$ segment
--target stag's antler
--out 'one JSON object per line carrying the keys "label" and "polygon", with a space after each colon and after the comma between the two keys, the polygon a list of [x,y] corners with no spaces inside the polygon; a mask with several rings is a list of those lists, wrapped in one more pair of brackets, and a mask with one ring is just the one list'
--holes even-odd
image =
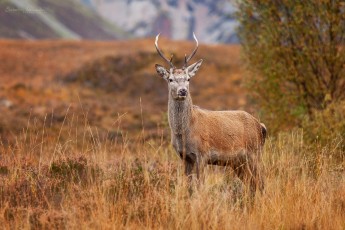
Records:
{"label": "stag's antler", "polygon": [[160,34],[160,32],[156,37],[155,42],[155,46],[158,53],[164,60],[168,62],[171,68],[175,68],[172,62],[173,54],[171,57],[169,61],[165,56],[164,56],[162,52],[159,48],[158,45],[158,41]]}
{"label": "stag's antler", "polygon": [[188,59],[186,55],[185,56],[185,62],[183,68],[185,69],[187,67],[187,63],[191,60],[197,51],[198,47],[198,41],[196,37],[194,31],[193,33],[193,37],[196,42],[196,46],[192,53],[188,56]]}

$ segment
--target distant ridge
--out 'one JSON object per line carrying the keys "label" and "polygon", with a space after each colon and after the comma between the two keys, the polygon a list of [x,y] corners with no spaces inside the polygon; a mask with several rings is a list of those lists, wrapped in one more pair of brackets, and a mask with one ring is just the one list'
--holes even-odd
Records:
{"label": "distant ridge", "polygon": [[238,22],[235,16],[236,7],[232,0],[152,0],[38,0],[0,0],[0,38],[31,39],[77,39],[100,40],[115,40],[131,38],[144,38],[153,37],[160,33],[165,37],[175,40],[193,40],[192,34],[195,32],[200,42],[209,44],[220,43],[238,43],[237,30]]}
{"label": "distant ridge", "polygon": [[195,32],[201,43],[238,43],[237,30],[238,22],[235,15],[237,10],[235,0],[144,0],[78,0],[86,6],[91,8],[104,18],[123,30],[128,32],[134,37],[152,37],[159,33],[166,37],[176,40],[193,40],[192,32]]}
{"label": "distant ridge", "polygon": [[126,33],[101,17],[90,8],[85,6],[78,1],[70,0],[59,1],[49,0],[4,0],[0,2],[0,38],[30,39],[52,39],[56,38],[77,39],[107,40],[122,39],[128,37]]}

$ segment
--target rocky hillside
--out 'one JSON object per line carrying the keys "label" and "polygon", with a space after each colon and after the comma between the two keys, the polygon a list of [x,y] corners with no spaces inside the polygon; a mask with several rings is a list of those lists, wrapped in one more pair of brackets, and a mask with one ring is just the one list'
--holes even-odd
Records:
{"label": "rocky hillside", "polygon": [[191,40],[193,31],[196,33],[201,42],[208,43],[234,43],[238,42],[235,30],[238,22],[234,19],[235,9],[234,5],[228,0],[193,0],[189,1],[183,0],[149,0],[145,1],[139,0],[79,0],[83,3],[98,12],[101,16],[110,21],[115,25],[126,31],[136,37],[146,37],[156,35],[158,32],[172,39],[184,40],[187,39]]}
{"label": "rocky hillside", "polygon": [[2,0],[0,3],[0,37],[5,38],[43,39],[59,38],[80,39],[92,39],[105,40],[125,38],[126,34],[121,30],[101,17],[96,12],[77,1],[73,0],[56,1],[52,0]]}
{"label": "rocky hillside", "polygon": [[66,0],[62,1],[46,0],[1,0],[0,5],[0,38],[48,39],[55,38],[82,39],[103,40],[152,37],[159,33],[166,37],[176,40],[192,40],[193,31],[202,43],[238,43],[236,32],[237,22],[234,16],[235,12],[234,4],[227,0],[193,0],[189,1],[183,0],[149,0],[145,1],[139,0]]}

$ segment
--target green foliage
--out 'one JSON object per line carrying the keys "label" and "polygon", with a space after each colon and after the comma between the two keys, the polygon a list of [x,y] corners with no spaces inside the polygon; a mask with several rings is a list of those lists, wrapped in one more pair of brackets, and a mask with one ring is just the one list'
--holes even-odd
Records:
{"label": "green foliage", "polygon": [[306,117],[302,122],[302,126],[305,131],[305,137],[307,141],[315,142],[321,144],[322,146],[329,145],[337,146],[343,150],[341,156],[336,157],[345,157],[344,151],[345,149],[345,102],[335,104],[331,104],[325,109],[321,111],[315,110],[313,113],[312,117]]}
{"label": "green foliage", "polygon": [[252,75],[247,78],[247,83],[252,92],[254,97],[259,103],[263,111],[264,118],[270,125],[270,130],[276,131],[288,127],[300,125],[306,114],[311,116],[314,110],[321,110],[331,103],[336,103],[345,99],[345,54],[343,46],[345,42],[345,5],[343,1],[337,0],[331,0],[317,1],[313,0],[299,1],[293,0],[261,1],[244,0],[238,2],[239,9],[238,16],[240,23],[239,35],[242,41],[244,56]]}

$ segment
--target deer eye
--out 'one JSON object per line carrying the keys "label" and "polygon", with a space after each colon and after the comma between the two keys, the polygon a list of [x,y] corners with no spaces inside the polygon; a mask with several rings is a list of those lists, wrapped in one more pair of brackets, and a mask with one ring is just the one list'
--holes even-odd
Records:
{"label": "deer eye", "polygon": [[188,83],[190,80],[191,79],[187,79]]}
{"label": "deer eye", "polygon": [[169,82],[173,82],[173,79],[169,79]]}

